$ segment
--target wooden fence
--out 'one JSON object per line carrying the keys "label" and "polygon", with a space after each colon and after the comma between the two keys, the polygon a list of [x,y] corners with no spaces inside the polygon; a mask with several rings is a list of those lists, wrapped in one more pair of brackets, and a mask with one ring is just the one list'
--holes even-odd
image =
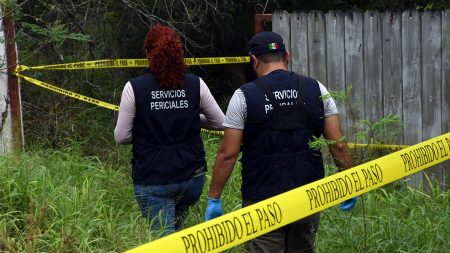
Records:
{"label": "wooden fence", "polygon": [[[411,145],[450,131],[450,10],[440,11],[419,11],[412,10],[400,12],[357,11],[351,12],[330,11],[326,13],[317,11],[289,13],[285,11],[276,11],[272,17],[272,29],[282,35],[291,55],[290,69],[298,73],[320,80],[330,90],[349,91],[349,106],[339,102],[338,107],[341,113],[343,125],[351,141],[355,131],[353,127],[358,120],[377,120],[389,114],[398,114],[404,124],[403,130],[395,139],[386,140],[392,144],[400,144]],[[448,163],[426,170],[427,175],[438,180],[443,186],[448,187],[448,178],[450,174],[450,164]],[[415,185],[424,183],[428,180],[423,173],[416,173],[409,181]]]}

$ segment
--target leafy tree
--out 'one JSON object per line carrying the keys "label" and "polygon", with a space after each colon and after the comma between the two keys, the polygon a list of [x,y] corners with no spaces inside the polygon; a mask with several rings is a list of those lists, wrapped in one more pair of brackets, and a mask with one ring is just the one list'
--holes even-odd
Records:
{"label": "leafy tree", "polygon": [[[171,26],[178,31],[186,47],[186,57],[209,57],[246,55],[246,44],[254,32],[254,13],[271,13],[276,10],[285,9],[289,11],[298,10],[362,9],[399,10],[408,8],[423,9],[450,8],[449,0],[414,1],[408,0],[387,1],[337,0],[298,1],[290,0],[249,0],[245,1],[227,0],[220,1],[206,0],[66,0],[6,0],[1,3],[13,11],[15,15],[20,64],[28,66],[114,58],[145,58],[142,48],[143,39],[149,27],[158,22]],[[115,114],[100,108],[94,108],[90,105],[51,93],[24,83],[23,93],[26,137],[27,143],[38,143],[57,147],[74,140],[90,142],[91,130],[97,133],[99,128],[104,129],[102,137],[106,141],[112,141],[111,133],[114,123]],[[120,69],[114,70],[65,71],[30,72],[26,74],[66,89],[112,103],[118,104],[121,91],[126,80],[141,73],[141,69]],[[190,71],[203,77],[224,109],[228,98],[239,85],[254,78],[253,74],[248,64],[191,67]],[[90,125],[86,128],[86,122],[97,122]]]}

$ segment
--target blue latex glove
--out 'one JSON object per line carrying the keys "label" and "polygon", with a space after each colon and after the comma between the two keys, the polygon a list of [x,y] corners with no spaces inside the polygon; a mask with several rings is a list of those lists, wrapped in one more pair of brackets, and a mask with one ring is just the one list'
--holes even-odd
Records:
{"label": "blue latex glove", "polygon": [[356,204],[358,197],[353,197],[355,198],[352,198],[341,203],[340,205],[340,209],[343,211],[348,211],[352,209]]}
{"label": "blue latex glove", "polygon": [[208,197],[207,200],[207,205],[205,213],[205,220],[208,221],[215,218],[220,216],[223,215],[222,205],[221,204],[221,200],[219,199],[212,198]]}

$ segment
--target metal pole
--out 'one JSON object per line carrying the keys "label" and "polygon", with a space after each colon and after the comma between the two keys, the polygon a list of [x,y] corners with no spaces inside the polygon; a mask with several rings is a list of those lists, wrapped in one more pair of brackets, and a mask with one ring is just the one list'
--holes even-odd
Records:
{"label": "metal pole", "polygon": [[6,57],[8,76],[8,87],[9,105],[11,114],[12,128],[12,145],[14,151],[21,151],[23,148],[23,137],[22,118],[21,105],[20,90],[19,81],[17,77],[12,74],[17,66],[17,53],[15,40],[15,36],[14,21],[12,15],[11,16],[12,10],[4,9],[3,25],[5,37]]}

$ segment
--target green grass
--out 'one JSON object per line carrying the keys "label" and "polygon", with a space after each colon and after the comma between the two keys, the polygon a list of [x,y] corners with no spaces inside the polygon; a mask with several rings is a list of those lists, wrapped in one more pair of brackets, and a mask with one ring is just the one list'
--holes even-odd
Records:
{"label": "green grass", "polygon": [[[130,174],[130,148],[111,145],[107,155],[95,156],[84,156],[80,146],[75,145],[62,150],[41,150],[0,156],[0,252],[121,252],[155,239],[158,232],[150,232],[149,225],[141,216],[134,198]],[[434,187],[431,193],[426,193],[407,187],[401,182],[397,182],[364,195],[364,201],[359,200],[356,208],[349,212],[343,212],[336,206],[323,212],[316,242],[317,252],[447,252],[450,247],[449,191],[444,191]],[[237,166],[223,193],[223,203],[225,211],[229,212],[240,208],[240,166]],[[185,225],[190,226],[203,222],[206,198],[210,177],[208,172],[207,182],[201,199],[191,210]],[[212,167],[219,139],[211,135],[205,135],[205,146],[209,168]],[[229,250],[229,252],[244,252],[242,246]],[[363,217],[363,201],[365,208],[365,221]]]}

